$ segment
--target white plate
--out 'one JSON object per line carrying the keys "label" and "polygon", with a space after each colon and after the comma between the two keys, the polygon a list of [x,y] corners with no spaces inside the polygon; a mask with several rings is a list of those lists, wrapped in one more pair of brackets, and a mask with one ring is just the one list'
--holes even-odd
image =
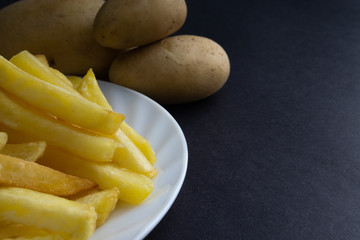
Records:
{"label": "white plate", "polygon": [[135,206],[120,203],[105,224],[95,231],[90,240],[130,240],[143,239],[159,222],[170,208],[177,196],[183,183],[187,169],[188,153],[186,141],[183,133],[177,122],[174,119],[165,109],[155,102],[147,97],[137,92],[108,82],[100,81],[98,82],[105,95],[115,111],[124,113],[126,117],[126,122],[149,141],[155,151],[157,159],[155,166],[158,171],[157,176],[153,179],[154,183],[154,191],[142,204]]}

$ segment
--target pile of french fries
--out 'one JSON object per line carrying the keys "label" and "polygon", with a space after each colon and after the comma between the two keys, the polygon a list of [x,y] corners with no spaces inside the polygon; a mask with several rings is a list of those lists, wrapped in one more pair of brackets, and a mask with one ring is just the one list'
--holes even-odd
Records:
{"label": "pile of french fries", "polygon": [[154,166],[156,158],[150,143],[125,122],[125,116],[113,110],[103,94],[91,69],[84,77],[66,76],[57,70],[49,67],[45,56],[32,54],[27,51],[22,51],[8,60],[0,56],[0,239],[88,239],[98,227],[104,224],[120,200],[130,204],[140,204],[153,190],[153,178],[157,173]]}

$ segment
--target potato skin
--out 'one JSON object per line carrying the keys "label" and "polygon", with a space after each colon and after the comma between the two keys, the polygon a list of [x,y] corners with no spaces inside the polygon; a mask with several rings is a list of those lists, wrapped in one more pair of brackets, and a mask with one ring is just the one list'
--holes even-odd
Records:
{"label": "potato skin", "polygon": [[119,56],[112,64],[109,73],[109,80],[113,82],[140,92],[148,96],[161,104],[175,104],[191,102],[207,97],[218,91],[224,85],[228,78],[230,71],[230,64],[228,56],[222,47],[214,41],[204,37],[188,35],[179,35],[166,38],[158,42],[129,51]]}
{"label": "potato skin", "polygon": [[93,68],[94,72],[98,73],[107,72],[111,63],[117,55],[116,50],[105,48],[97,43],[93,38],[92,31],[93,22],[97,12],[103,4],[103,0],[27,0],[23,0],[12,4],[0,10],[0,54],[7,58],[9,58],[23,50],[27,50],[33,54],[44,54],[48,58],[50,65],[66,74],[77,75],[84,75],[89,68]]}
{"label": "potato skin", "polygon": [[187,14],[187,7],[184,0],[107,0],[105,4],[100,9],[96,17],[93,30],[95,39],[103,46],[119,49],[127,49],[147,44],[164,38],[179,30],[185,21]]}

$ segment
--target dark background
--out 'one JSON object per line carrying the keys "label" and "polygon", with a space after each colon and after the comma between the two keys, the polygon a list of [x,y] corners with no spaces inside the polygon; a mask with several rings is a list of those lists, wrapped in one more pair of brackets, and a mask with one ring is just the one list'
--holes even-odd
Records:
{"label": "dark background", "polygon": [[[191,34],[205,36],[218,42],[228,53],[231,64],[231,74],[225,86],[213,96],[194,103],[166,107],[182,127],[188,143],[189,153],[188,172],[182,189],[172,207],[159,224],[145,240],[172,239],[277,239],[327,239],[345,240],[360,239],[360,0],[315,0],[311,1],[271,0],[188,0],[188,20],[178,34]],[[13,1],[0,1],[1,7]]]}

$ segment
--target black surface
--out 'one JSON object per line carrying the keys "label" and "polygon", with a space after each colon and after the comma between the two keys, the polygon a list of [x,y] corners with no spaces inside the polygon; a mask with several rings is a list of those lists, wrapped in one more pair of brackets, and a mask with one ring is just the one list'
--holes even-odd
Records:
{"label": "black surface", "polygon": [[[297,1],[253,0],[225,0],[221,1],[197,0],[188,2],[188,19],[180,33],[206,36],[220,43],[229,54],[232,69],[229,80],[219,92],[207,99],[190,104],[166,107],[182,127],[188,143],[189,153],[188,172],[182,189],[172,207],[159,224],[145,240],[170,239],[322,239],[360,239],[360,0]],[[11,1],[1,1],[2,6]]]}

